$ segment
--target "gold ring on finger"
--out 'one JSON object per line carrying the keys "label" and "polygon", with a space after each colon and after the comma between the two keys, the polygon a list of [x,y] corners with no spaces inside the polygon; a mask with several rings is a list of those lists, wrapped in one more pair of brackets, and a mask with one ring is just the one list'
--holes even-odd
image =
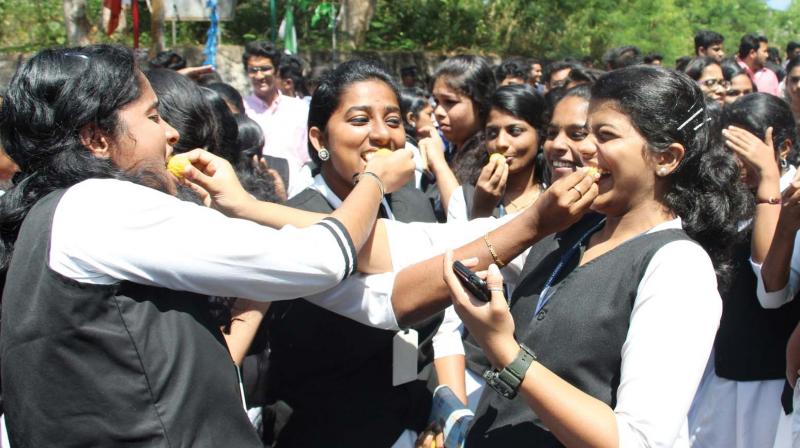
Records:
{"label": "gold ring on finger", "polygon": [[581,198],[585,194],[576,186],[574,186],[570,188],[573,189],[577,192],[578,192]]}

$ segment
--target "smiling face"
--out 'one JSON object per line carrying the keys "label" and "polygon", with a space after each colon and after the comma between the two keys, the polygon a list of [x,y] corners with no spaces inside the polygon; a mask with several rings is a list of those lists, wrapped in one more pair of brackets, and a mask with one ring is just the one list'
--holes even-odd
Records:
{"label": "smiling face", "polygon": [[552,118],[546,132],[546,138],[543,148],[546,162],[550,170],[553,182],[575,171],[582,163],[583,158],[592,166],[596,166],[596,147],[586,127],[589,103],[586,99],[576,96],[569,96],[558,102],[553,112]]}
{"label": "smiling face", "polygon": [[259,56],[252,56],[247,59],[246,69],[249,81],[250,81],[253,92],[258,98],[265,99],[269,98],[274,93],[274,89],[277,87],[276,74],[276,69],[271,59],[267,57]]}
{"label": "smiling face", "polygon": [[318,150],[324,146],[330,151],[331,159],[322,163],[321,172],[327,183],[340,198],[344,199],[353,187],[353,175],[363,172],[367,161],[380,148],[396,149],[405,146],[405,134],[398,99],[394,92],[386,83],[375,79],[353,83],[343,91],[339,105],[329,119],[324,132],[313,126],[309,131],[311,141]]}
{"label": "smiling face", "polygon": [[140,97],[119,110],[120,132],[113,141],[110,150],[110,157],[118,167],[124,171],[136,171],[145,170],[157,173],[166,173],[166,162],[172,152],[172,147],[179,139],[179,133],[159,116],[157,109],[158,101],[156,95],[146,78],[140,74],[139,79],[141,90]]}
{"label": "smiling face", "polygon": [[445,77],[438,77],[434,84],[432,94],[436,102],[434,113],[441,131],[449,141],[460,147],[470,138],[478,132],[480,124],[477,108],[470,98],[449,86]]}
{"label": "smiling face", "polygon": [[510,174],[527,173],[532,169],[534,160],[538,151],[539,141],[537,130],[524,120],[502,110],[492,109],[489,114],[485,131],[487,149],[490,154],[499,153],[506,158]]}
{"label": "smiling face", "polygon": [[617,103],[612,101],[593,101],[590,106],[588,122],[590,130],[596,141],[597,147],[597,166],[601,169],[602,175],[598,182],[599,194],[592,206],[593,210],[611,216],[621,216],[634,209],[658,200],[656,196],[656,184],[655,165],[650,155],[645,138],[636,129],[628,116],[620,111]]}

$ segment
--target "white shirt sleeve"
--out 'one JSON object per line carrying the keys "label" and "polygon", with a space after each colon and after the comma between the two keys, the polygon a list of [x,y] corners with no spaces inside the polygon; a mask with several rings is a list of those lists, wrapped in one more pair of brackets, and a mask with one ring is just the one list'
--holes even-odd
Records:
{"label": "white shirt sleeve", "polygon": [[355,253],[352,243],[340,223],[329,218],[318,224],[301,229],[289,227],[276,230],[243,220],[229,218],[214,210],[190,203],[137,184],[110,179],[92,179],[73,186],[64,194],[54,214],[49,261],[51,268],[62,275],[83,283],[110,284],[127,281],[208,295],[239,297],[267,301],[290,299],[324,291],[336,285],[355,268]]}
{"label": "white shirt sleeve", "polygon": [[346,279],[334,288],[319,294],[305,296],[306,300],[320,307],[349,318],[353,319],[362,324],[386,330],[399,330],[391,300],[394,282],[396,276],[394,272],[379,274],[364,274],[358,273]]}
{"label": "white shirt sleeve", "polygon": [[787,284],[781,289],[773,292],[767,292],[761,274],[762,264],[756,262],[750,259],[752,269],[757,278],[757,296],[760,303],[763,308],[770,309],[778,308],[793,300],[800,286],[800,231],[795,237],[794,251],[791,259],[789,276]]}
{"label": "white shirt sleeve", "polygon": [[711,351],[721,315],[722,302],[718,292],[713,266],[706,252],[695,243],[688,241],[675,241],[665,245],[653,256],[639,285],[628,332],[622,351],[621,378],[617,394],[616,417],[620,447],[672,447],[682,428]]}
{"label": "white shirt sleeve", "polygon": [[463,334],[463,324],[452,305],[445,309],[444,318],[433,338],[432,343],[435,359],[456,355],[465,355],[465,352],[462,338]]}
{"label": "white shirt sleeve", "polygon": [[447,222],[460,222],[469,220],[469,212],[467,209],[467,204],[464,195],[463,186],[459,185],[452,193],[448,203]]}

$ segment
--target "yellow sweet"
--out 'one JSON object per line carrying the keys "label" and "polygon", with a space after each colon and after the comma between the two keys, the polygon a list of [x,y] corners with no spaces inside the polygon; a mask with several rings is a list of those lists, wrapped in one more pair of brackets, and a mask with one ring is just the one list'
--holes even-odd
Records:
{"label": "yellow sweet", "polygon": [[375,152],[375,156],[382,156],[391,155],[392,153],[393,152],[389,149],[385,148],[381,148],[376,151]]}
{"label": "yellow sweet", "polygon": [[187,166],[192,165],[187,156],[181,155],[175,155],[168,160],[167,168],[169,172],[179,179],[183,178],[183,174]]}
{"label": "yellow sweet", "polygon": [[501,161],[505,162],[505,158],[502,154],[498,153],[494,153],[490,155],[489,159],[489,163],[491,163],[498,159]]}
{"label": "yellow sweet", "polygon": [[587,167],[586,168],[586,172],[593,177],[600,172],[598,167],[593,166],[589,166]]}

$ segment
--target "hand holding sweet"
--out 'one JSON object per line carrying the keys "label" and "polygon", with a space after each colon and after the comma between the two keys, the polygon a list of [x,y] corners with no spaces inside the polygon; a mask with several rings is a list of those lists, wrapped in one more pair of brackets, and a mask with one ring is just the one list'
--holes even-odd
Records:
{"label": "hand holding sweet", "polygon": [[472,212],[470,218],[490,216],[495,207],[499,204],[504,194],[508,178],[508,166],[503,156],[496,153],[490,157],[489,163],[483,167],[475,186],[475,192]]}
{"label": "hand holding sweet", "polygon": [[415,165],[413,161],[413,153],[408,149],[402,148],[383,155],[377,155],[369,160],[366,166],[365,171],[371,172],[378,176],[382,183],[386,194],[397,191],[408,183],[414,174]]}
{"label": "hand holding sweet", "polygon": [[548,235],[565,229],[578,221],[589,208],[599,192],[596,182],[600,175],[595,170],[581,169],[556,181],[540,195],[536,202],[524,212],[528,216],[540,235]]}
{"label": "hand holding sweet", "polygon": [[222,158],[202,149],[196,149],[181,155],[187,158],[190,163],[184,167],[182,181],[198,194],[207,206],[213,207],[230,216],[239,216],[240,210],[242,210],[255,200],[241,185],[233,168],[228,161]]}

